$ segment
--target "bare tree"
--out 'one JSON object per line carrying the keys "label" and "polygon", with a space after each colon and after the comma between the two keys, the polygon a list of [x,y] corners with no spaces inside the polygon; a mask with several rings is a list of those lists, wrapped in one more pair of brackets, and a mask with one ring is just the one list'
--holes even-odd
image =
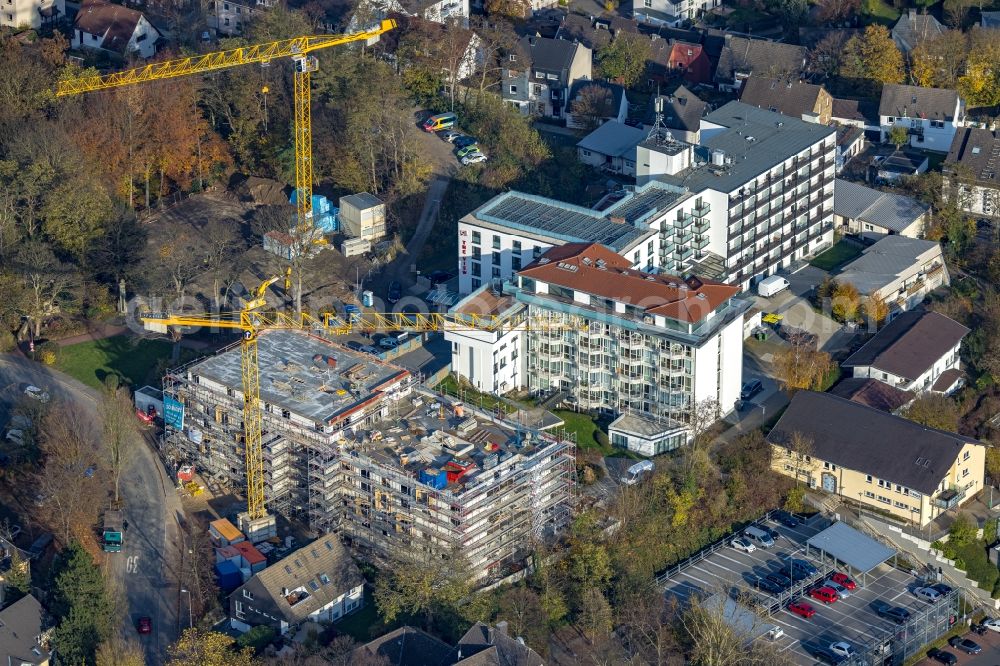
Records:
{"label": "bare tree", "polygon": [[784,446],[780,447],[782,464],[786,471],[791,472],[797,483],[801,481],[808,481],[812,467],[811,457],[814,451],[814,445],[812,440],[802,433],[795,431],[788,436]]}
{"label": "bare tree", "polygon": [[720,590],[701,599],[692,598],[689,608],[680,615],[680,623],[684,633],[691,644],[691,661],[701,666],[790,666],[790,662],[771,646],[759,641],[748,644],[748,639],[764,632],[765,622],[760,615],[751,611],[749,599],[741,597],[735,600],[730,598],[725,591]]}
{"label": "bare tree", "polygon": [[81,410],[69,408],[66,404],[53,404],[40,426],[40,442],[45,461],[38,477],[38,486],[53,529],[63,543],[69,543],[78,529],[81,536],[89,536],[102,502],[104,490],[101,486],[95,465],[98,457],[97,436],[94,425]]}
{"label": "bare tree", "polygon": [[41,336],[42,323],[46,317],[58,312],[60,304],[70,297],[70,289],[77,276],[72,266],[59,260],[48,246],[40,241],[32,240],[22,245],[13,262],[13,267],[26,288],[29,297],[26,303],[26,314],[32,323],[35,337]]}
{"label": "bare tree", "polygon": [[220,300],[220,284],[224,282],[227,286],[226,294],[222,299],[228,298],[229,289],[236,278],[234,268],[244,266],[243,262],[237,260],[245,256],[246,244],[243,238],[231,223],[224,222],[217,220],[213,220],[206,224],[202,231],[206,246],[205,251],[205,267],[213,274],[213,290],[212,295],[213,303],[218,307]]}
{"label": "bare tree", "polygon": [[145,666],[145,658],[141,646],[134,640],[125,638],[118,632],[114,632],[110,638],[99,646],[96,655],[96,666]]}
{"label": "bare tree", "polygon": [[571,106],[571,112],[576,120],[581,123],[586,130],[593,130],[601,124],[604,119],[614,115],[613,96],[609,89],[600,85],[592,84],[581,88]]}
{"label": "bare tree", "polygon": [[473,18],[472,26],[475,30],[480,40],[480,60],[478,69],[479,81],[479,98],[488,90],[499,85],[504,64],[503,58],[518,41],[510,23],[502,20],[477,16]]}
{"label": "bare tree", "polygon": [[119,386],[117,376],[112,374],[106,378],[99,408],[103,431],[104,457],[109,463],[112,479],[115,505],[120,503],[120,482],[123,471],[133,458],[140,435],[136,426],[135,410],[127,388]]}

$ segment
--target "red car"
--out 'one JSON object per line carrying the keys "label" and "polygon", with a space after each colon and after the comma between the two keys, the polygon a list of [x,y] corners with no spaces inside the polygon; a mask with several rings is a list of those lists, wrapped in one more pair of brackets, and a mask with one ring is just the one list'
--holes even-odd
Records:
{"label": "red car", "polygon": [[137,630],[139,634],[143,635],[150,634],[152,629],[152,622],[150,617],[144,616],[138,619],[137,626]]}
{"label": "red car", "polygon": [[856,589],[857,585],[850,577],[843,573],[840,572],[836,572],[830,576],[830,579],[847,589],[852,591]]}
{"label": "red car", "polygon": [[814,616],[816,612],[814,608],[809,604],[803,601],[795,601],[788,604],[787,609],[792,612],[804,618],[808,619]]}
{"label": "red car", "polygon": [[830,605],[839,599],[839,596],[834,589],[826,586],[820,586],[822,587],[815,588],[809,591],[809,596]]}

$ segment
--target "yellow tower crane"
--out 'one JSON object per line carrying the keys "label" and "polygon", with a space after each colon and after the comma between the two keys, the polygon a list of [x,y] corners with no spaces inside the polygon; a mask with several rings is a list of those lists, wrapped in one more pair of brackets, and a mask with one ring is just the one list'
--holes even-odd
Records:
{"label": "yellow tower crane", "polygon": [[165,334],[168,327],[210,327],[239,330],[243,333],[241,345],[244,439],[247,486],[247,521],[241,516],[241,528],[252,533],[254,525],[266,525],[269,518],[265,508],[264,470],[262,446],[262,420],[257,345],[258,331],[269,329],[283,329],[298,330],[331,336],[347,334],[354,330],[394,330],[416,332],[441,331],[449,329],[474,329],[486,331],[506,331],[522,325],[526,328],[553,328],[574,330],[580,328],[580,323],[574,320],[534,318],[530,320],[522,314],[507,316],[445,313],[361,313],[343,317],[328,312],[318,318],[305,313],[297,315],[266,310],[265,291],[280,278],[274,277],[263,282],[239,311],[208,315],[195,314],[141,313],[139,318],[145,328]]}
{"label": "yellow tower crane", "polygon": [[357,41],[372,39],[397,27],[395,20],[382,20],[379,25],[361,32],[339,35],[304,36],[196,56],[154,63],[141,67],[105,75],[65,79],[57,83],[56,96],[67,96],[184,76],[201,74],[256,63],[268,63],[278,58],[289,57],[294,61],[293,87],[294,91],[294,123],[297,224],[298,229],[306,229],[311,225],[312,211],[312,150],[310,94],[311,90],[311,73],[318,69],[318,61],[311,53],[323,49]]}

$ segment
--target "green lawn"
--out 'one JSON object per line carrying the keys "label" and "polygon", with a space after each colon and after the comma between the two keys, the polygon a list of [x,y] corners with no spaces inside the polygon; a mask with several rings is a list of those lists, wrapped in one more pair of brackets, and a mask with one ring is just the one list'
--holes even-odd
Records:
{"label": "green lawn", "polygon": [[456,397],[464,401],[468,405],[495,412],[498,406],[503,409],[506,414],[516,411],[516,406],[491,394],[484,394],[466,384],[459,384],[453,375],[449,375],[433,388],[448,395]]}
{"label": "green lawn", "polygon": [[350,636],[360,643],[365,643],[373,639],[372,629],[381,632],[385,627],[378,613],[377,607],[371,595],[367,585],[364,592],[365,605],[357,611],[346,616],[332,625],[336,631]]}
{"label": "green lawn", "polygon": [[566,410],[553,410],[554,414],[566,423],[563,427],[566,431],[576,433],[578,448],[582,450],[595,449],[601,451],[603,455],[609,455],[615,451],[610,445],[602,446],[597,440],[595,436],[598,427],[592,417],[587,414]]}
{"label": "green lawn", "polygon": [[810,263],[811,265],[826,271],[831,271],[836,268],[855,258],[861,254],[861,250],[856,244],[844,240],[840,240],[832,247],[814,258]]}
{"label": "green lawn", "polygon": [[83,342],[62,347],[55,368],[92,387],[100,388],[108,375],[115,374],[125,383],[140,387],[148,383],[158,383],[163,367],[160,362],[170,358],[172,346],[168,341],[139,339],[124,335],[119,335],[100,340]]}
{"label": "green lawn", "polygon": [[869,13],[867,16],[873,23],[881,23],[890,26],[894,25],[900,16],[900,11],[884,0],[871,0],[870,4],[866,2]]}

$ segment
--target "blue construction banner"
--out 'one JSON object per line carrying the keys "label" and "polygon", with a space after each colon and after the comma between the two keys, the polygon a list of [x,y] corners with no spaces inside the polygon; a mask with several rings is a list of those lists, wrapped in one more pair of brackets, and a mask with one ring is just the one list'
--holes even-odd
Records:
{"label": "blue construction banner", "polygon": [[164,412],[163,416],[165,425],[170,426],[178,430],[183,430],[184,422],[184,405],[180,402],[170,396],[164,395]]}

